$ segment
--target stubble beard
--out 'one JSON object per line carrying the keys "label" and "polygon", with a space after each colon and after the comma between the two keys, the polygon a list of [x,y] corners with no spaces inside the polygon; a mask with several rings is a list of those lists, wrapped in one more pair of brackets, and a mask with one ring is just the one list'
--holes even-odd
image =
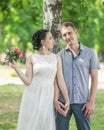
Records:
{"label": "stubble beard", "polygon": [[74,41],[72,40],[71,40],[68,42],[66,43],[70,46],[73,46],[74,45]]}

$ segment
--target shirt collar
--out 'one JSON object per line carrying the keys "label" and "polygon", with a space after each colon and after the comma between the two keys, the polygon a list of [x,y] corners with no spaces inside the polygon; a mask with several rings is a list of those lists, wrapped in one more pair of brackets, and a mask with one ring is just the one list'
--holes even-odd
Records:
{"label": "shirt collar", "polygon": [[[84,49],[83,43],[82,45],[79,41],[80,49],[80,51],[83,51]],[[66,51],[70,51],[70,49],[67,45],[65,49]]]}

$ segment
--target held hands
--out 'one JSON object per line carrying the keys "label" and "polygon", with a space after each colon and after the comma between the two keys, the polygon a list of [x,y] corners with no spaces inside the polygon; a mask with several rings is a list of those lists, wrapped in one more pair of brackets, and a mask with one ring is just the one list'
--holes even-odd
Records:
{"label": "held hands", "polygon": [[69,109],[69,102],[68,102],[64,104],[57,100],[54,102],[56,110],[61,114],[64,116],[66,116]]}

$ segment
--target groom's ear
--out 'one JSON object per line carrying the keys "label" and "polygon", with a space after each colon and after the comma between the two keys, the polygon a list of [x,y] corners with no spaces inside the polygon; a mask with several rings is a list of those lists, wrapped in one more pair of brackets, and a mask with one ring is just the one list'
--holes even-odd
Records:
{"label": "groom's ear", "polygon": [[77,35],[78,33],[77,29],[74,29],[74,31]]}

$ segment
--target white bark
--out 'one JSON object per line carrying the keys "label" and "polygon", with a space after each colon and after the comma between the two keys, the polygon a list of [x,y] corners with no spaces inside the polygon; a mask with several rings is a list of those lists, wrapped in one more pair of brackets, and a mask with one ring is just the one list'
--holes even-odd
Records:
{"label": "white bark", "polygon": [[52,34],[55,42],[54,46],[54,50],[53,50],[55,53],[59,51],[60,49],[60,33],[59,29],[61,22],[62,8],[62,0],[43,0],[43,5],[44,17],[44,21],[43,28],[48,29]]}

